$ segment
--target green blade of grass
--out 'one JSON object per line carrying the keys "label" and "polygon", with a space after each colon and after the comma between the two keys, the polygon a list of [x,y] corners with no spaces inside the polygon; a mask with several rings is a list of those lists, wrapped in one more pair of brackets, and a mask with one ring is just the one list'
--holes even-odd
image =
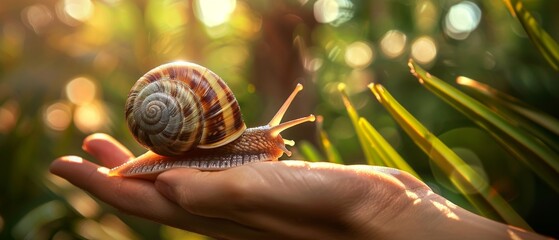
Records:
{"label": "green blade of grass", "polygon": [[524,228],[529,229],[531,228],[500,195],[500,194],[490,187],[483,177],[476,172],[417,120],[402,106],[379,84],[371,84],[369,87],[379,102],[383,105],[399,124],[413,140],[431,159],[436,164],[442,169],[456,188],[485,216],[501,220],[513,225]]}
{"label": "green blade of grass", "polygon": [[322,161],[324,158],[320,153],[312,144],[307,141],[302,141],[298,143],[298,148],[305,159],[305,160],[309,161],[314,162]]}
{"label": "green blade of grass", "polygon": [[362,129],[358,125],[359,116],[357,112],[349,100],[349,98],[345,90],[345,84],[341,83],[338,85],[338,89],[342,96],[342,99],[357,135],[359,141],[363,150],[366,160],[369,165],[374,165],[385,166],[382,159],[376,151],[368,145],[367,141]]}
{"label": "green blade of grass", "polygon": [[359,125],[363,130],[365,134],[366,138],[372,147],[376,149],[381,157],[388,167],[396,168],[407,172],[415,176],[416,178],[421,179],[420,177],[413,169],[397,152],[386,140],[366,119],[360,117],[359,121]]}
{"label": "green blade of grass", "polygon": [[516,98],[499,91],[487,85],[472,79],[460,75],[455,81],[459,84],[466,87],[475,95],[475,97],[486,105],[490,107],[496,112],[517,126],[525,129],[531,134],[542,141],[556,152],[559,152],[559,142],[557,142],[557,137],[559,137],[559,121],[553,117],[532,107]]}
{"label": "green blade of grass", "polygon": [[322,126],[323,119],[322,116],[317,116],[316,120],[319,132],[319,137],[321,141],[322,145],[323,148],[329,162],[335,163],[342,164],[344,163],[337,150],[331,143],[327,134],[324,130]]}
{"label": "green blade of grass", "polygon": [[543,29],[542,29],[533,16],[523,5],[522,1],[518,0],[503,0],[513,17],[517,18],[525,30],[527,34],[536,47],[551,66],[554,70],[559,71],[559,44]]}
{"label": "green blade of grass", "polygon": [[559,155],[554,152],[548,147],[540,141],[532,136],[524,130],[520,129],[504,119],[483,104],[441,80],[428,73],[410,59],[409,64],[411,71],[419,80],[422,85],[461,112],[481,127],[485,129],[511,153],[528,165],[533,171],[559,193]]}

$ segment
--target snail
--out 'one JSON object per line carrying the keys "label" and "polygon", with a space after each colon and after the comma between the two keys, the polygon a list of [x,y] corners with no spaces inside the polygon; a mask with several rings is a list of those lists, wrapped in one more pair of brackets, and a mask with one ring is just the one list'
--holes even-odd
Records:
{"label": "snail", "polygon": [[116,176],[152,179],[160,172],[173,168],[183,167],[204,170],[222,170],[250,163],[264,161],[277,161],[283,154],[292,155],[285,145],[294,146],[294,141],[283,139],[280,133],[286,129],[305,122],[313,122],[316,118],[312,115],[282,123],[280,122],[292,101],[303,86],[299,84],[267,125],[248,129],[242,119],[239,105],[232,92],[220,77],[205,67],[189,62],[173,62],[164,64],[149,71],[137,81],[130,91],[125,108],[125,113],[128,126],[137,142],[150,151],[109,171],[109,176]]}

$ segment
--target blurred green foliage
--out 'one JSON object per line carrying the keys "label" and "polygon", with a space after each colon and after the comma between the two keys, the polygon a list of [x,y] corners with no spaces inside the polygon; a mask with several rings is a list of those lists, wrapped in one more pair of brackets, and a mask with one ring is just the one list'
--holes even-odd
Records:
{"label": "blurred green foliage", "polygon": [[[459,76],[468,76],[514,97],[555,118],[559,117],[559,74],[553,67],[554,48],[545,50],[551,39],[559,39],[558,1],[524,0],[521,11],[530,13],[529,25],[513,17],[510,12],[519,1],[401,0],[352,1],[348,0],[283,0],[277,1],[237,0],[209,1],[149,0],[142,1],[122,0],[11,0],[0,2],[0,149],[3,153],[0,164],[0,238],[66,239],[77,238],[171,239],[203,237],[156,224],[119,213],[62,180],[48,173],[48,165],[57,156],[72,154],[88,157],[81,149],[81,139],[93,132],[106,132],[120,140],[136,154],[144,152],[133,140],[124,123],[123,105],[130,87],[143,73],[160,64],[179,59],[195,62],[210,68],[226,81],[239,101],[247,126],[266,124],[298,81],[306,87],[287,114],[287,120],[312,113],[322,116],[321,129],[305,126],[283,133],[287,138],[308,141],[305,152],[350,164],[367,163],[338,89],[338,83],[345,82],[347,93],[359,115],[367,119],[407,162],[435,191],[461,206],[475,211],[456,188],[445,178],[446,174],[425,155],[376,101],[367,87],[370,82],[380,83],[417,119],[469,164],[484,174],[490,183],[536,232],[559,237],[557,223],[559,195],[530,170],[469,119],[421,86],[409,72],[407,61],[411,57],[433,74],[453,85],[452,80]],[[533,26],[540,33],[545,29],[545,42],[538,45],[532,33],[526,33],[523,26]],[[321,154],[312,147],[325,144],[331,147]],[[550,141],[559,142],[557,134],[551,134]]]}

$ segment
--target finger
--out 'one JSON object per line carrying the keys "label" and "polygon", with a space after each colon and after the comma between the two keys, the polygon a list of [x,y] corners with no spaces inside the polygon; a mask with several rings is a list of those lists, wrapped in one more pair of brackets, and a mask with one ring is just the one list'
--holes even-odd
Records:
{"label": "finger", "polygon": [[264,238],[265,232],[259,231],[228,220],[215,218],[210,218],[199,216],[186,212],[178,206],[165,198],[156,190],[151,182],[136,179],[115,177],[108,177],[106,173],[108,169],[100,166],[76,156],[66,156],[56,160],[51,164],[50,171],[54,174],[66,179],[75,185],[89,192],[105,202],[124,212],[175,227],[219,238],[242,238],[253,239]]}
{"label": "finger", "polygon": [[130,160],[134,158],[133,154],[125,147],[116,140],[110,136],[106,134],[101,133],[97,133],[91,135],[84,139],[83,145],[83,149],[87,152],[91,154],[102,163],[105,167],[112,168],[121,165]]}

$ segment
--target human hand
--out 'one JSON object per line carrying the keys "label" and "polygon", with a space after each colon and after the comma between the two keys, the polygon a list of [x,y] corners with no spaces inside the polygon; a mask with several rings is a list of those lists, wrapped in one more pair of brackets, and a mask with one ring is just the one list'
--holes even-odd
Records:
{"label": "human hand", "polygon": [[493,237],[511,230],[520,235],[528,233],[478,216],[459,208],[433,192],[425,184],[408,174],[395,169],[369,166],[349,166],[327,163],[311,163],[300,161],[288,161],[255,163],[217,172],[205,172],[193,169],[174,169],[161,173],[154,182],[131,178],[111,177],[107,175],[108,169],[134,158],[129,151],[115,140],[105,134],[94,134],[84,140],[84,149],[100,161],[103,167],[77,157],[66,156],[56,160],[50,168],[53,173],[64,178],[124,212],[172,226],[218,238],[229,239],[349,239],[447,238],[461,232],[468,233],[473,227],[478,233],[487,232]]}

